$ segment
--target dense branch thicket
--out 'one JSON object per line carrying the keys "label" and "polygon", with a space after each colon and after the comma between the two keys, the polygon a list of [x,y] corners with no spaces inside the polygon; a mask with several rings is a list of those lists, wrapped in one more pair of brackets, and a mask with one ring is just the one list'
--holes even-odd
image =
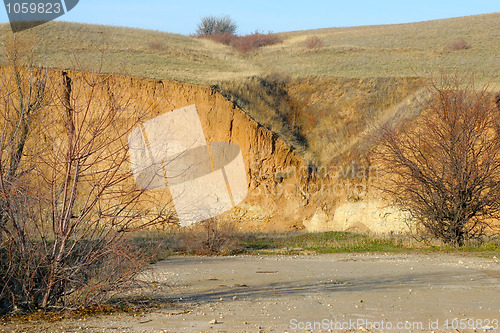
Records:
{"label": "dense branch thicket", "polygon": [[487,231],[494,232],[496,220],[500,217],[500,112],[495,106],[493,96],[486,87],[476,90],[472,81],[453,77],[443,77],[440,83],[430,86],[430,98],[422,115],[416,119],[398,126],[386,125],[380,129],[379,144],[374,156],[384,177],[380,188],[393,199],[395,204],[408,212],[418,229],[455,246],[463,245],[468,240],[482,236]]}
{"label": "dense branch thicket", "polygon": [[227,34],[234,35],[237,30],[237,25],[230,17],[226,16],[222,17],[208,16],[203,18],[199,24],[198,24],[196,32],[197,36],[204,37],[214,35],[222,35]]}
{"label": "dense branch thicket", "polygon": [[136,187],[128,160],[128,135],[149,112],[136,99],[126,97],[125,92],[114,89],[111,77],[95,74],[50,72],[27,65],[21,66],[19,53],[8,48],[11,66],[1,68],[0,93],[0,313],[21,310],[73,308],[102,301],[121,291],[147,264],[146,258],[129,244],[125,234],[141,225],[154,223],[159,217],[144,218],[146,213],[139,205],[143,190]]}

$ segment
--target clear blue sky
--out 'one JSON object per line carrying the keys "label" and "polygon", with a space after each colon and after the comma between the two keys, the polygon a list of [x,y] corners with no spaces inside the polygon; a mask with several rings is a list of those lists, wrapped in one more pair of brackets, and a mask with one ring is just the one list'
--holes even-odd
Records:
{"label": "clear blue sky", "polygon": [[[174,1],[166,0],[80,0],[79,4],[69,13],[58,20],[143,28],[185,34],[193,33],[202,17],[210,15],[228,15],[236,21],[239,26],[239,33],[246,34],[256,30],[276,32],[331,27],[402,23],[495,12],[500,12],[500,0],[471,0],[467,1],[435,0],[420,0],[416,1],[396,0],[383,1],[357,0],[334,1],[322,0],[292,0],[288,1],[262,0],[245,1],[237,0],[226,1],[222,0]],[[8,22],[5,7],[0,8],[0,22]]]}

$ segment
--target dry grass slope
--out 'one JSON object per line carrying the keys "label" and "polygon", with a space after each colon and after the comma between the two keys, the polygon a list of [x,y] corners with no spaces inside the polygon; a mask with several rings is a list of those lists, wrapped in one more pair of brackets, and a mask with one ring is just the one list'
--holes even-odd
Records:
{"label": "dry grass slope", "polygon": [[310,76],[300,79],[281,76],[267,76],[263,78],[255,77],[243,80],[224,81],[216,85],[217,89],[253,117],[256,121],[277,133],[307,159],[317,165],[322,165],[350,163],[359,158],[362,150],[367,148],[363,141],[363,133],[368,133],[374,126],[402,113],[409,117],[410,111],[418,108],[418,101],[413,99],[425,84],[421,78],[369,78],[363,79],[317,76]]}
{"label": "dry grass slope", "polygon": [[[104,60],[103,71],[109,73],[118,73],[138,77],[155,78],[202,84],[215,80],[252,75],[259,73],[259,69],[234,52],[232,48],[204,39],[198,39],[186,36],[148,30],[61,22],[51,22],[35,28],[18,33],[17,37],[28,41],[35,46],[38,64],[53,68],[66,69],[73,69],[77,66],[81,69],[91,71],[102,56]],[[8,24],[0,25],[0,33],[4,39],[13,35]],[[3,59],[5,53],[3,48],[0,53]]]}
{"label": "dry grass slope", "polygon": [[[19,36],[30,39],[38,48],[38,61],[55,68],[68,68],[73,66],[72,55],[76,56],[89,70],[101,52],[106,51],[104,71],[126,73],[134,76],[175,80],[193,83],[210,84],[218,81],[272,73],[303,76],[312,75],[325,75],[357,78],[370,77],[427,77],[445,70],[457,69],[474,72],[482,79],[492,80],[500,88],[500,13],[406,24],[323,29],[279,34],[283,39],[283,43],[262,48],[255,52],[243,55],[229,47],[207,40],[155,31],[126,28],[59,22],[54,22],[20,33]],[[304,43],[311,35],[321,38],[322,47],[310,49],[304,48]],[[462,38],[471,48],[454,50],[446,47]],[[0,34],[5,37],[10,34],[9,25],[5,24],[0,27]]]}
{"label": "dry grass slope", "polygon": [[[488,80],[493,79],[496,84],[500,84],[500,13],[481,15],[406,24],[324,29],[286,33],[284,45],[268,48],[257,57],[271,68],[301,75],[318,74],[351,77],[402,77],[413,76],[428,77],[440,72],[458,69],[475,73],[480,77]],[[322,40],[324,47],[320,49],[305,51],[302,43],[310,36],[316,36]],[[471,48],[459,50],[450,50],[447,46],[462,38]]]}
{"label": "dry grass slope", "polygon": [[[475,73],[480,81],[489,80],[496,89],[500,89],[500,13],[406,24],[322,29],[278,34],[283,42],[243,54],[228,46],[210,40],[149,30],[59,22],[52,22],[18,34],[36,48],[38,64],[61,69],[70,69],[78,66],[86,70],[93,70],[98,58],[103,58],[103,72],[127,74],[132,76],[172,80],[207,85],[216,85],[218,90],[241,107],[257,121],[277,133],[309,160],[323,165],[336,161],[350,159],[362,145],[360,134],[366,132],[370,125],[392,116],[394,112],[409,112],[408,104],[422,86],[422,80],[416,78],[435,76],[441,72],[455,70]],[[0,25],[0,35],[5,39],[12,35],[8,24]],[[308,48],[306,42],[312,38],[320,40],[318,47]],[[451,48],[460,40],[467,48]],[[0,59],[6,56],[0,47]]]}

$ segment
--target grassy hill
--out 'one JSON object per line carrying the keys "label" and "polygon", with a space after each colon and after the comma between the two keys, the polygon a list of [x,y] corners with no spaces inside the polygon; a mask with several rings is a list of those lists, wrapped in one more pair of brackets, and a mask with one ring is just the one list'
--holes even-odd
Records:
{"label": "grassy hill", "polygon": [[[102,72],[125,74],[138,77],[174,80],[205,85],[214,85],[223,95],[232,100],[261,124],[277,133],[309,160],[322,165],[350,160],[363,145],[360,134],[366,132],[372,125],[403,113],[414,113],[418,105],[417,96],[424,83],[421,78],[439,75],[443,71],[474,72],[480,81],[489,81],[496,89],[500,89],[500,13],[405,24],[324,29],[281,33],[282,42],[243,55],[230,47],[209,40],[149,30],[59,22],[52,22],[15,35],[34,48],[38,64],[54,68],[95,70],[102,58]],[[5,40],[12,37],[9,24],[0,25],[0,36]],[[321,46],[313,49],[306,47],[306,41],[310,36],[319,39]],[[468,47],[449,47],[461,39]],[[0,48],[0,57],[5,57],[5,51]]]}
{"label": "grassy hill", "polygon": [[[483,78],[493,79],[499,84],[500,66],[500,13],[406,24],[326,29],[288,33],[281,51],[276,47],[268,49],[260,55],[271,68],[285,69],[298,75],[317,74],[353,77],[396,77],[418,76],[427,77],[445,70],[459,69],[472,72]],[[311,35],[319,36],[325,43],[323,50],[305,51],[302,46],[306,38]],[[462,38],[471,46],[468,50],[449,50],[448,45]],[[280,52],[284,52],[285,56],[278,57]]]}
{"label": "grassy hill", "polygon": [[[200,84],[211,84],[219,81],[275,73],[282,75],[324,75],[356,78],[371,77],[427,77],[445,70],[458,69],[475,73],[482,79],[491,80],[500,87],[500,13],[482,15],[407,24],[337,28],[282,33],[283,42],[245,55],[240,54],[231,48],[211,41],[180,35],[148,30],[59,22],[52,22],[18,34],[36,47],[38,63],[57,68],[75,68],[75,57],[85,69],[92,69],[97,59],[104,55],[104,71],[123,73],[140,77],[169,79]],[[322,47],[315,49],[306,49],[304,42],[310,36],[317,36],[323,43]],[[454,50],[446,47],[462,37],[471,48]],[[0,25],[0,33],[4,38],[12,34],[8,24]]]}

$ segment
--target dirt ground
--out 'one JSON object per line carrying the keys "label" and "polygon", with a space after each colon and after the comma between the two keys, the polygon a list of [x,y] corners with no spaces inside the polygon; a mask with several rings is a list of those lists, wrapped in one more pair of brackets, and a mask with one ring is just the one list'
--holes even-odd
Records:
{"label": "dirt ground", "polygon": [[3,329],[8,332],[37,331],[64,332],[316,332],[350,332],[354,331],[395,332],[500,332],[500,260],[495,257],[489,258],[440,254],[424,255],[410,254],[336,254],[331,255],[287,256],[185,257],[175,257],[155,264],[143,278],[147,283],[138,293],[172,303],[142,315],[122,314],[93,317],[85,319],[69,319],[54,323],[13,324]]}

